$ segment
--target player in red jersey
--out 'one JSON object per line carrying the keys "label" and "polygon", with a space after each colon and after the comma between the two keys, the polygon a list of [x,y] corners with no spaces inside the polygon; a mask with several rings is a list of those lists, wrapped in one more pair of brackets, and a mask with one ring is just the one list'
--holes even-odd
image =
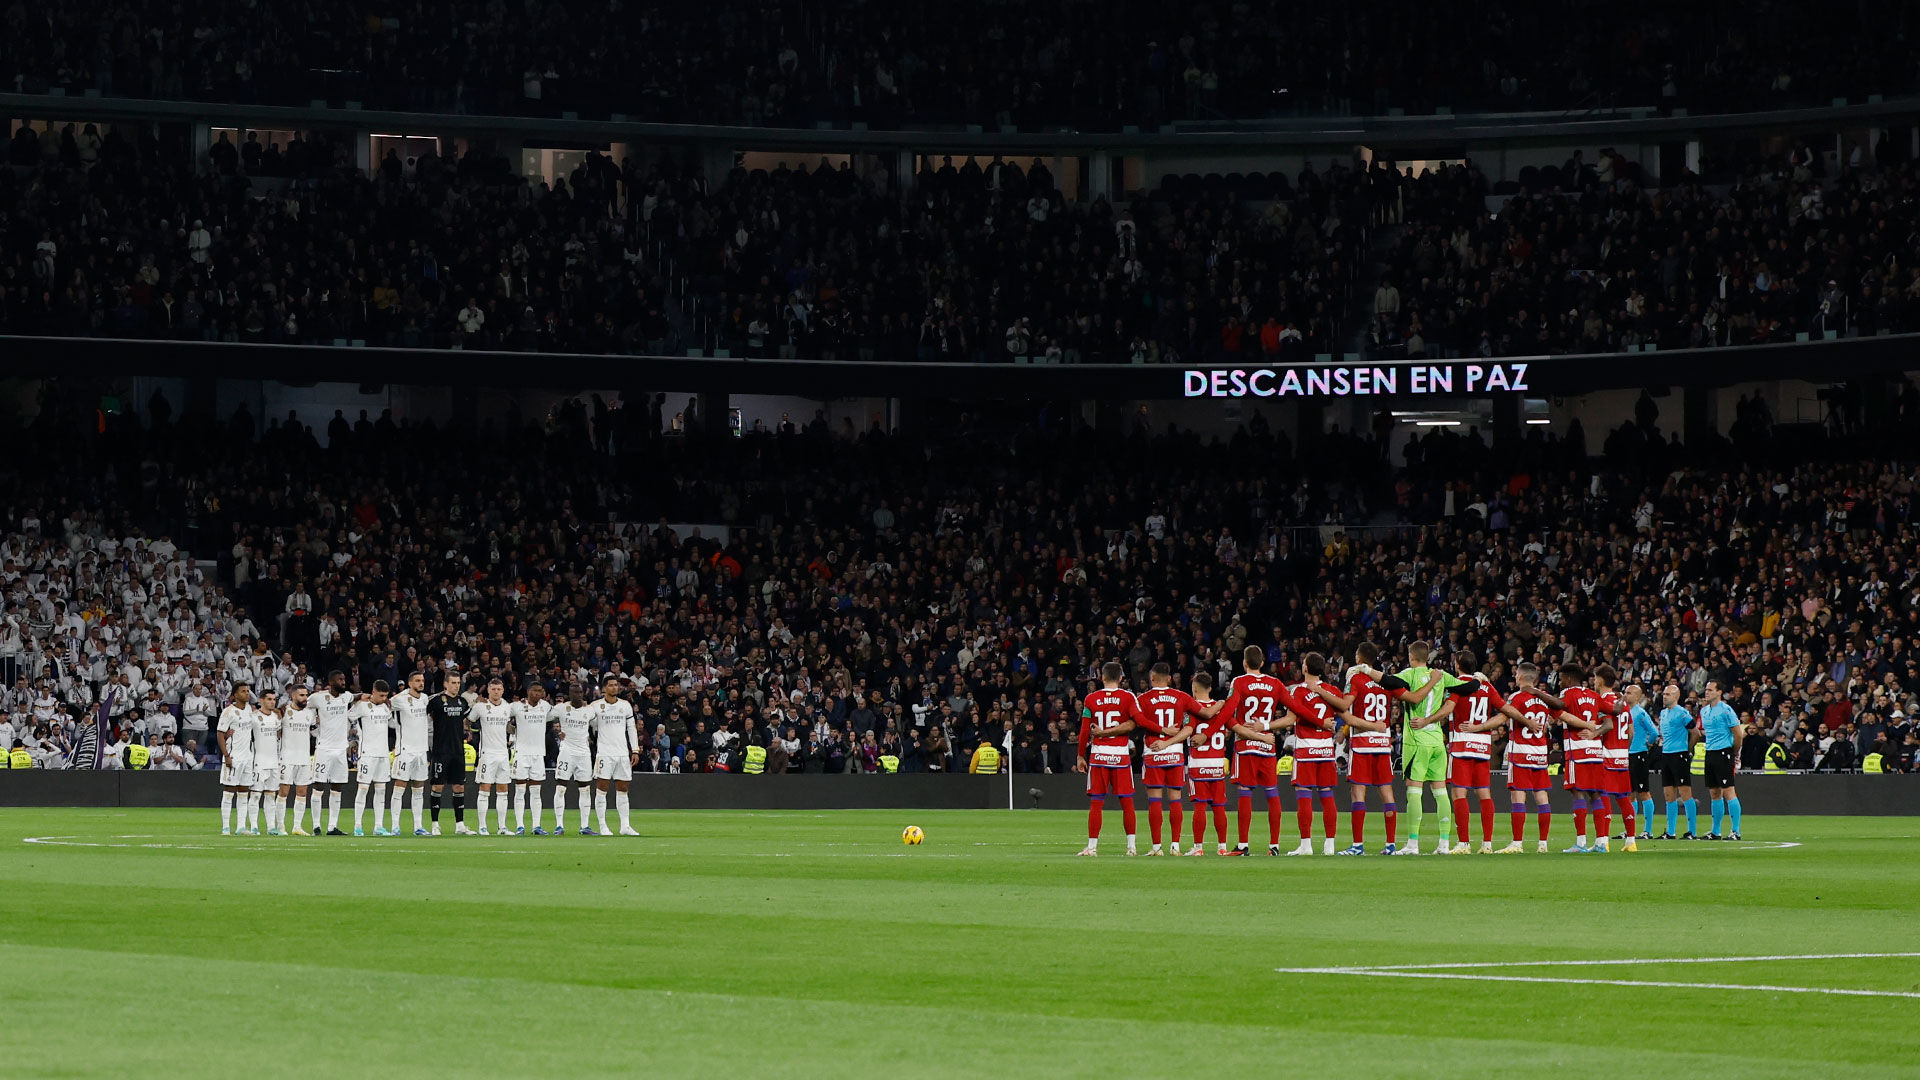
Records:
{"label": "player in red jersey", "polygon": [[1549,747],[1554,720],[1559,713],[1538,692],[1539,668],[1531,663],[1521,663],[1514,668],[1518,690],[1507,700],[1520,714],[1519,723],[1512,728],[1506,750],[1512,831],[1512,842],[1495,853],[1522,853],[1529,795],[1532,801],[1538,824],[1537,852],[1547,853],[1551,825]]}
{"label": "player in red jersey", "polygon": [[1442,677],[1433,672],[1424,686],[1410,690],[1400,678],[1378,671],[1379,648],[1371,642],[1360,642],[1355,648],[1356,663],[1348,672],[1347,694],[1338,694],[1323,683],[1313,686],[1313,691],[1341,712],[1349,729],[1349,775],[1352,800],[1350,804],[1352,845],[1339,853],[1345,855],[1365,855],[1364,839],[1367,790],[1371,787],[1380,789],[1386,838],[1382,854],[1395,854],[1399,811],[1394,797],[1392,759],[1393,750],[1392,721],[1395,701],[1421,700]]}
{"label": "player in red jersey", "polygon": [[1079,755],[1075,771],[1087,772],[1090,802],[1087,845],[1080,856],[1097,856],[1105,799],[1116,798],[1121,802],[1129,856],[1136,853],[1136,816],[1133,800],[1132,741],[1130,733],[1144,724],[1134,695],[1121,688],[1125,671],[1119,663],[1109,662],[1101,670],[1103,689],[1089,693],[1083,701],[1084,715],[1078,741]]}
{"label": "player in red jersey", "polygon": [[1277,732],[1293,724],[1288,704],[1292,697],[1282,680],[1264,673],[1265,656],[1258,646],[1248,645],[1242,657],[1246,673],[1236,677],[1230,687],[1227,703],[1230,731],[1236,736],[1234,770],[1238,807],[1238,844],[1232,855],[1247,856],[1253,811],[1252,800],[1254,790],[1265,794],[1270,834],[1269,854],[1278,856],[1282,813],[1277,782]]}
{"label": "player in red jersey", "polygon": [[[1216,705],[1213,713],[1195,723],[1188,737],[1189,745],[1188,773],[1194,802],[1192,844],[1187,856],[1202,855],[1207,809],[1211,808],[1218,853],[1224,856],[1228,851],[1228,841],[1225,788],[1228,771],[1229,718],[1224,711],[1225,703],[1212,703],[1213,679],[1204,671],[1196,674],[1191,681],[1193,699],[1201,706]],[[1174,838],[1177,845],[1177,829]]]}
{"label": "player in red jersey", "polygon": [[1538,687],[1533,694],[1561,712],[1565,774],[1562,786],[1570,793],[1577,834],[1576,844],[1564,853],[1584,853],[1588,851],[1587,820],[1590,798],[1601,778],[1595,775],[1601,766],[1601,746],[1596,734],[1601,728],[1602,704],[1596,691],[1581,685],[1586,673],[1579,665],[1569,662],[1557,669],[1561,691],[1556,695]]}
{"label": "player in red jersey", "polygon": [[1627,702],[1614,690],[1619,675],[1610,665],[1602,664],[1594,669],[1592,677],[1602,713],[1602,725],[1599,735],[1602,764],[1598,772],[1597,799],[1590,795],[1597,821],[1595,852],[1608,853],[1612,809],[1619,809],[1624,827],[1624,851],[1638,851],[1634,836],[1636,829],[1628,756],[1633,734],[1631,712]]}
{"label": "player in red jersey", "polygon": [[1342,716],[1327,698],[1315,692],[1329,670],[1326,658],[1318,652],[1308,652],[1302,659],[1304,682],[1291,689],[1289,708],[1295,715],[1295,765],[1292,778],[1296,797],[1296,815],[1301,844],[1288,855],[1301,856],[1313,854],[1312,831],[1314,800],[1319,801],[1323,823],[1323,854],[1332,855],[1337,824],[1335,794],[1337,787],[1336,738]]}
{"label": "player in red jersey", "polygon": [[1447,714],[1450,794],[1453,806],[1458,844],[1446,850],[1451,854],[1464,854],[1470,851],[1468,809],[1471,802],[1477,802],[1482,831],[1480,854],[1492,854],[1494,805],[1490,788],[1490,764],[1493,736],[1510,719],[1518,719],[1520,715],[1476,668],[1476,658],[1465,650],[1454,653],[1457,677],[1464,681],[1447,689],[1448,700],[1436,715]]}
{"label": "player in red jersey", "polygon": [[1167,663],[1158,663],[1150,670],[1151,689],[1136,696],[1144,727],[1150,732],[1143,754],[1143,784],[1147,791],[1151,846],[1146,855],[1161,856],[1163,803],[1171,802],[1172,850],[1177,855],[1183,824],[1183,798],[1186,782],[1186,740],[1194,731],[1194,722],[1215,716],[1223,707],[1219,702],[1204,707],[1190,695],[1171,686],[1171,669]]}

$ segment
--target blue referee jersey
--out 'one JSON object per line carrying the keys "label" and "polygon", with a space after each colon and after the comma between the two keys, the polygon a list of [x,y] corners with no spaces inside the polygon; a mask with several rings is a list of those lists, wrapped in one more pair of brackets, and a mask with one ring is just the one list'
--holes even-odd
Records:
{"label": "blue referee jersey", "polygon": [[1694,722],[1691,713],[1684,707],[1677,705],[1663,709],[1659,721],[1659,739],[1663,753],[1686,753],[1689,749],[1689,734]]}
{"label": "blue referee jersey", "polygon": [[1700,715],[1706,747],[1709,751],[1733,748],[1734,732],[1738,724],[1737,716],[1728,704],[1723,701],[1702,708]]}
{"label": "blue referee jersey", "polygon": [[1647,751],[1652,743],[1658,736],[1654,723],[1643,707],[1636,705],[1630,709],[1633,730],[1629,753],[1642,753]]}

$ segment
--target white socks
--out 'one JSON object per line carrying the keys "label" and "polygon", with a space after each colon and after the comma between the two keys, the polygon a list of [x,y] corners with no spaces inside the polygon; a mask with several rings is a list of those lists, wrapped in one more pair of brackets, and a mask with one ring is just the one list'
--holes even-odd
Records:
{"label": "white socks", "polygon": [[614,794],[621,830],[630,829],[629,801],[629,792],[625,790],[616,790]]}
{"label": "white socks", "polygon": [[593,797],[593,789],[586,787],[580,787],[576,789],[579,806],[579,828],[583,830],[589,826],[590,801]]}
{"label": "white socks", "polygon": [[255,792],[247,792],[241,797],[244,801],[243,818],[246,828],[257,831],[260,803],[259,794]]}
{"label": "white socks", "polygon": [[227,790],[222,792],[220,808],[222,827],[223,831],[231,831],[232,823],[235,797],[233,791]]}
{"label": "white socks", "polygon": [[370,785],[363,783],[358,786],[354,810],[354,828],[356,833],[362,831],[370,794]]}
{"label": "white socks", "polygon": [[476,802],[478,825],[482,829],[487,828],[487,816],[489,805],[489,790],[483,786],[477,791]]}
{"label": "white socks", "polygon": [[531,802],[532,828],[539,829],[543,827],[543,797],[540,784],[536,782],[527,786],[528,796]]}
{"label": "white socks", "polygon": [[507,831],[507,825],[508,803],[511,796],[510,792],[497,793],[496,814],[498,825],[498,831],[504,835]]}
{"label": "white socks", "polygon": [[327,827],[329,831],[337,829],[341,813],[341,806],[343,794],[338,788],[331,788],[327,793],[327,812],[328,822]]}
{"label": "white socks", "polygon": [[424,785],[416,785],[412,787],[413,795],[413,804],[412,811],[415,830],[424,829],[426,796],[426,789]]}
{"label": "white socks", "polygon": [[604,833],[609,831],[606,817],[608,800],[608,791],[596,787],[594,798],[594,809],[600,831]]}
{"label": "white socks", "polygon": [[317,834],[322,832],[324,791],[318,788],[310,789],[306,802],[312,817],[312,831]]}
{"label": "white socks", "polygon": [[528,785],[516,784],[513,790],[514,823],[517,830],[525,828],[525,815]]}

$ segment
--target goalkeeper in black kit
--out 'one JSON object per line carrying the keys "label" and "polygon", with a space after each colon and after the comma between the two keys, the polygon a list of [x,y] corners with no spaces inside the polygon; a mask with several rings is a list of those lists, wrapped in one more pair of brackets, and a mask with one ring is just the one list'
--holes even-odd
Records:
{"label": "goalkeeper in black kit", "polygon": [[461,692],[461,676],[455,671],[445,676],[444,692],[433,697],[427,706],[433,732],[429,756],[431,785],[429,806],[432,819],[431,835],[440,835],[439,816],[446,789],[451,787],[456,836],[473,832],[464,823],[464,781],[466,769],[465,750],[472,704]]}

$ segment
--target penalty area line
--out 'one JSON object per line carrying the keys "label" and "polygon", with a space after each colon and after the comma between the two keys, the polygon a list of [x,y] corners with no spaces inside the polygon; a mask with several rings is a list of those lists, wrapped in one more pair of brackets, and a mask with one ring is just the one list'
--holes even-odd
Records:
{"label": "penalty area line", "polygon": [[1816,954],[1751,955],[1707,957],[1652,957],[1609,959],[1566,959],[1518,961],[1455,962],[1423,964],[1346,966],[1319,968],[1285,968],[1276,970],[1297,973],[1374,973],[1494,968],[1618,966],[1673,964],[1704,964],[1882,958],[1920,958],[1920,951],[1908,952],[1859,952]]}
{"label": "penalty area line", "polygon": [[1597,985],[1642,988],[1679,988],[1798,993],[1843,996],[1920,999],[1920,992],[1870,990],[1845,988],[1708,982],[1600,979],[1567,977],[1472,974],[1457,972],[1327,968],[1299,969],[1280,968],[1275,970],[1282,973],[1333,974],[1385,978],[1429,979],[1515,983]]}

